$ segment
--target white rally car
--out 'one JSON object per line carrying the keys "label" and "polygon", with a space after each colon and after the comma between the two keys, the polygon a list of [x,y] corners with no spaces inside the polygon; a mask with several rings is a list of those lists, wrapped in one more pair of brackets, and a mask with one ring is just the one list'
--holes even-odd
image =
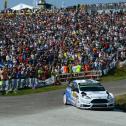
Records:
{"label": "white rally car", "polygon": [[113,109],[115,106],[115,99],[113,94],[108,92],[109,91],[106,91],[104,87],[100,84],[100,82],[90,79],[84,79],[82,80],[74,80],[68,84],[68,86],[65,91],[63,98],[63,101],[65,105],[69,104],[75,106],[79,108],[90,109],[102,108],[109,109]]}

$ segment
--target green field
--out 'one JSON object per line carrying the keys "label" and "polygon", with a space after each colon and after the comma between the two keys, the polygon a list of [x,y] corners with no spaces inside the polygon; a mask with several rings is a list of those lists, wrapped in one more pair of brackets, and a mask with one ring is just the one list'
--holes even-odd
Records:
{"label": "green field", "polygon": [[56,86],[48,86],[34,89],[28,88],[23,89],[19,90],[16,92],[9,92],[7,95],[4,91],[2,95],[5,96],[17,96],[26,95],[40,93],[52,91],[57,90],[65,89],[67,87],[64,85],[56,85],[58,86],[54,85]]}
{"label": "green field", "polygon": [[108,81],[114,81],[119,80],[126,79],[126,68],[120,68],[112,70],[108,73],[108,75],[101,77],[101,81],[105,82]]}
{"label": "green field", "polygon": [[126,112],[126,93],[125,95],[121,95],[116,97],[116,107]]}

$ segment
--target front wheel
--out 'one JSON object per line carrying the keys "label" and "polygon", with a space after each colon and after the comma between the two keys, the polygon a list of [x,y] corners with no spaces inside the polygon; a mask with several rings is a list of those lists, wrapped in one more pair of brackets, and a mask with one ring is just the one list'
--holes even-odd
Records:
{"label": "front wheel", "polygon": [[67,101],[66,94],[64,94],[63,99],[64,106],[65,105],[67,105]]}
{"label": "front wheel", "polygon": [[77,108],[80,108],[79,100],[77,98],[75,105]]}

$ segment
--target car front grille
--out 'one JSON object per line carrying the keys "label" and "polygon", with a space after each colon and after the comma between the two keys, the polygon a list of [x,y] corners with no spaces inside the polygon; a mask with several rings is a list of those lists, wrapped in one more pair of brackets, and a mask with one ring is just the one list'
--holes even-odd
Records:
{"label": "car front grille", "polygon": [[90,102],[92,103],[108,103],[108,100],[106,99],[95,99]]}
{"label": "car front grille", "polygon": [[90,105],[81,104],[81,107],[90,107]]}
{"label": "car front grille", "polygon": [[94,108],[101,107],[107,107],[107,105],[105,104],[95,104],[91,106],[93,107],[91,108],[96,107]]}

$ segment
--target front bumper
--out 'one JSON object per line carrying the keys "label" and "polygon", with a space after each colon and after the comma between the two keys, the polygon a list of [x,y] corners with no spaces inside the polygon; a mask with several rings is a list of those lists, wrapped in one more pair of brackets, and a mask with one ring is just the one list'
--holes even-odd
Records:
{"label": "front bumper", "polygon": [[93,103],[87,104],[83,104],[83,103],[79,105],[78,104],[79,108],[86,109],[112,109],[116,106],[115,105],[114,103],[104,103],[92,104]]}

